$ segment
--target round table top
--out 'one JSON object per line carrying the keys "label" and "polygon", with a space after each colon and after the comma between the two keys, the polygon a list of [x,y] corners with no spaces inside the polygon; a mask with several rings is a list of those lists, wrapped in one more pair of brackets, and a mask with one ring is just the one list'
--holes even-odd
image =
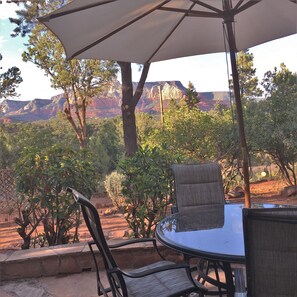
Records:
{"label": "round table top", "polygon": [[[229,262],[234,263],[245,263],[244,239],[243,235],[242,214],[243,204],[226,204],[222,205],[213,205],[196,207],[194,211],[174,214],[162,220],[158,225],[156,231],[156,238],[165,245],[178,251],[191,255],[209,259]],[[252,205],[252,207],[263,208],[271,208],[282,207],[282,205],[266,204],[257,203]]]}

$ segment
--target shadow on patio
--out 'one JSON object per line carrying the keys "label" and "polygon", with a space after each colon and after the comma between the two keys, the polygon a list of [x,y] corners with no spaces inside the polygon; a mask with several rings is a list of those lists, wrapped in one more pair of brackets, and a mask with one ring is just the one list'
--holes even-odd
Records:
{"label": "shadow on patio", "polygon": [[[0,254],[0,297],[7,297],[18,296],[21,297],[54,297],[65,296],[63,297],[97,296],[96,275],[91,254],[86,243],[82,243],[69,246],[60,246],[27,250],[11,251]],[[132,248],[117,248],[113,253],[119,265],[128,270],[140,266],[145,265],[159,259],[150,244],[141,243]],[[173,251],[161,246],[160,249],[163,255],[168,259],[176,261],[181,261],[182,257]],[[105,285],[107,280],[102,270],[101,277]],[[103,267],[100,257],[98,252],[99,267]],[[115,243],[119,240],[112,240],[108,243]]]}

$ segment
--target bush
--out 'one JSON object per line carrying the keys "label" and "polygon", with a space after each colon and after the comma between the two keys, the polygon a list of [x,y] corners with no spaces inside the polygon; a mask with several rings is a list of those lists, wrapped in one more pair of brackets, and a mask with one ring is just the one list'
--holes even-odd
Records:
{"label": "bush", "polygon": [[152,149],[145,147],[138,150],[133,157],[127,158],[120,164],[124,177],[122,184],[122,193],[125,198],[123,208],[124,214],[129,226],[132,230],[132,236],[137,237],[149,237],[153,236],[156,225],[165,215],[168,206],[172,200],[172,186],[173,178],[170,165],[176,161],[174,157],[169,155],[167,151],[156,147]]}
{"label": "bush", "polygon": [[[14,220],[19,226],[17,231],[24,241],[22,248],[29,248],[33,232],[35,232],[39,223],[43,224],[43,233],[40,233],[36,236],[43,245],[52,245],[68,243],[70,240],[74,241],[78,241],[78,227],[80,220],[80,214],[77,205],[73,203],[73,199],[71,195],[65,191],[66,187],[70,186],[89,196],[95,187],[96,183],[96,173],[92,166],[88,161],[90,159],[89,154],[85,151],[75,152],[69,148],[56,145],[47,149],[41,150],[32,147],[23,150],[21,157],[17,163],[15,168],[16,174],[16,185],[19,198],[17,202],[19,213],[19,217]],[[71,235],[71,230],[75,231]]]}
{"label": "bush", "polygon": [[122,183],[124,179],[124,175],[116,171],[113,171],[110,175],[106,176],[106,179],[104,183],[106,191],[111,200],[113,204],[120,212],[124,212],[125,199],[122,194]]}

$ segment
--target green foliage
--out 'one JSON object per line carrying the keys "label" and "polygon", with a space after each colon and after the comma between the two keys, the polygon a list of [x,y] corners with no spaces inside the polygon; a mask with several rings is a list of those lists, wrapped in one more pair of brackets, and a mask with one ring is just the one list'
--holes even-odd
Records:
{"label": "green foliage", "polygon": [[[237,66],[239,78],[240,92],[242,100],[251,99],[253,98],[262,96],[263,91],[258,87],[258,79],[256,75],[256,68],[254,68],[253,59],[254,59],[253,54],[249,53],[248,49],[245,51],[240,51],[237,56]],[[233,88],[233,82],[231,79],[230,82],[231,88]]]}
{"label": "green foliage", "polygon": [[[73,60],[66,60],[66,56],[62,45],[58,39],[51,32],[47,30],[40,23],[32,27],[27,49],[22,55],[24,62],[32,62],[44,71],[47,76],[49,76],[53,87],[62,90],[67,101],[64,111],[66,117],[74,131],[80,148],[84,148],[87,140],[87,126],[86,111],[91,99],[99,93],[105,90],[116,76],[118,69],[117,64],[112,61],[90,60],[81,60],[77,59]],[[59,7],[59,2],[51,1],[53,6]],[[47,8],[41,6],[43,10]]]}
{"label": "green foliage", "polygon": [[[92,138],[87,143],[87,149],[80,151],[71,126],[65,118],[59,117],[50,121],[0,125],[0,144],[3,148],[0,153],[1,168],[16,168],[17,174],[18,198],[16,202],[19,214],[16,220],[19,226],[18,231],[24,241],[23,248],[29,248],[30,244],[38,239],[38,244],[54,244],[54,240],[58,242],[65,242],[70,239],[69,234],[73,240],[77,240],[77,229],[72,236],[67,229],[74,224],[76,229],[78,222],[77,218],[70,224],[66,223],[60,228],[67,230],[63,234],[59,231],[54,231],[53,226],[59,223],[54,219],[56,210],[60,217],[64,212],[70,212],[67,202],[72,203],[72,199],[65,194],[61,189],[68,185],[77,188],[88,196],[90,188],[98,190],[98,185],[102,184],[106,174],[114,170],[123,151],[117,128],[114,120],[97,121],[87,127]],[[43,223],[47,221],[44,233],[34,236],[38,223]],[[58,198],[61,209],[57,208],[54,197]],[[44,187],[52,189],[49,193],[45,193]],[[76,218],[76,213],[72,213],[70,220]],[[48,201],[45,206],[41,201]],[[51,146],[54,142],[59,146]],[[51,210],[50,205],[55,208]]]}
{"label": "green foliage", "polygon": [[201,162],[219,160],[223,168],[223,173],[225,178],[226,192],[234,182],[232,182],[240,172],[234,168],[239,155],[238,146],[238,137],[236,123],[234,123],[231,110],[216,105],[214,109],[209,112],[204,112],[198,109],[189,109],[182,100],[181,103],[171,102],[170,108],[165,112],[166,120],[163,128],[155,127],[147,132],[143,144],[152,147],[166,147],[167,152],[171,154],[177,154],[183,159],[192,162]]}
{"label": "green foliage", "polygon": [[[73,203],[73,199],[65,190],[67,186],[74,187],[89,197],[96,184],[96,172],[89,161],[90,157],[87,151],[76,152],[71,149],[64,146],[55,145],[46,149],[41,149],[30,147],[23,150],[20,157],[15,166],[16,180],[17,191],[22,198],[21,209],[19,210],[22,215],[16,220],[20,227],[18,231],[23,238],[29,234],[23,234],[19,231],[24,231],[24,225],[36,226],[36,221],[41,221],[45,232],[39,235],[50,245],[62,244],[69,242],[72,237],[73,241],[78,241],[78,236],[77,229],[79,222],[79,216],[77,206]],[[73,236],[70,232],[72,228],[75,228]]]}
{"label": "green foliage", "polygon": [[185,99],[184,99],[187,105],[190,110],[198,107],[197,105],[200,101],[199,96],[198,98],[198,93],[195,88],[193,83],[191,82],[189,82],[188,85],[188,87],[185,94]]}
{"label": "green foliage", "polygon": [[[56,116],[48,121],[43,123],[43,127],[45,125],[47,125],[50,127],[51,131],[51,138],[55,140],[54,143],[58,143],[57,142],[66,144],[76,150],[80,149],[79,148],[79,144],[77,140],[76,136],[73,130],[73,128],[63,113],[63,112],[59,111]],[[87,125],[87,133],[90,133],[90,129],[91,130],[89,125]]]}
{"label": "green foliage", "polygon": [[16,161],[20,158],[22,151],[28,147],[35,147],[40,149],[45,148],[50,146],[54,143],[58,142],[58,139],[53,135],[53,131],[51,127],[48,123],[44,122],[45,123],[24,123],[6,124],[1,126],[0,131],[0,140],[1,138],[6,149],[2,152],[5,159],[2,163],[4,167],[8,167],[11,168]]}
{"label": "green foliage", "polygon": [[106,168],[101,172],[106,174],[116,169],[119,160],[123,154],[124,150],[122,141],[120,138],[120,134],[116,125],[114,121],[110,119],[107,119],[102,121],[99,125],[98,130],[92,134],[90,141],[88,145],[89,149],[94,152],[94,155],[96,155],[97,160],[99,155],[102,163],[104,158],[106,162]]}
{"label": "green foliage", "polygon": [[153,115],[141,112],[136,113],[137,131],[137,135],[138,143],[141,145],[152,145],[152,142],[154,142],[155,133],[158,129],[162,129],[162,126],[159,120]]}
{"label": "green foliage", "polygon": [[297,107],[296,103],[297,93],[297,85],[296,83],[297,75],[291,72],[282,64],[279,71],[276,67],[273,71],[268,71],[263,79],[263,83],[266,93],[266,99],[258,102],[250,102],[247,109],[247,119],[249,127],[248,136],[253,147],[253,151],[266,153],[270,155],[274,163],[278,165],[286,180],[291,185],[296,184],[296,176],[294,166],[297,159],[297,124],[296,119]]}
{"label": "green foliage", "polygon": [[[11,168],[15,162],[19,159],[23,150],[27,148],[34,147],[42,151],[52,146],[53,143],[58,143],[66,146],[76,151],[79,150],[79,146],[70,124],[63,115],[59,114],[56,118],[49,121],[0,125],[0,147],[2,148],[0,152],[0,164],[1,168]],[[116,169],[119,160],[123,154],[123,144],[120,138],[120,132],[115,119],[96,120],[86,126],[90,137],[85,147],[92,153],[89,160],[96,169],[97,174],[100,178],[102,189],[105,175]]]}
{"label": "green foliage", "polygon": [[126,219],[134,237],[148,237],[153,236],[156,225],[165,215],[167,207],[171,202],[172,196],[172,174],[169,166],[177,161],[175,157],[170,155],[167,151],[157,148],[151,149],[147,147],[142,148],[140,147],[133,157],[124,159],[120,166],[124,176],[122,193],[125,198],[125,202],[122,207]]}
{"label": "green foliage", "polygon": [[213,159],[216,154],[215,146],[212,140],[214,125],[212,118],[209,113],[196,109],[188,109],[187,105],[175,106],[173,105],[165,114],[165,123],[164,128],[157,133],[156,139],[161,145],[165,145],[169,151],[178,153],[188,159],[200,161],[202,160]]}
{"label": "green foliage", "polygon": [[[18,68],[14,66],[10,68],[5,72],[0,74],[0,99],[3,98],[15,97],[18,96],[16,89],[18,86],[23,80],[21,76],[21,72],[19,68]],[[0,53],[0,61],[2,60],[2,56]],[[1,70],[3,68],[1,67],[0,67]]]}
{"label": "green foliage", "polygon": [[[36,0],[29,1],[22,1],[22,9],[16,10],[18,18],[9,18],[10,22],[15,24],[16,26],[11,34],[12,37],[20,36],[23,37],[30,33],[36,22],[36,17],[39,16],[39,13],[44,13],[53,11],[58,6],[52,6],[53,4],[57,5],[57,1],[61,5],[66,2],[63,0],[58,1]],[[46,7],[48,11],[43,11]]]}
{"label": "green foliage", "polygon": [[11,147],[12,143],[11,136],[8,132],[4,125],[0,124],[0,168],[9,168],[11,164],[10,161],[11,155],[10,150],[11,152]]}
{"label": "green foliage", "polygon": [[122,183],[125,177],[122,173],[115,171],[114,170],[111,174],[107,175],[104,183],[106,191],[111,200],[113,204],[119,211],[124,212],[124,207],[126,202],[125,199],[122,194]]}
{"label": "green foliage", "polygon": [[212,133],[211,138],[212,143],[215,148],[216,154],[213,158],[219,161],[222,169],[222,173],[224,180],[224,187],[226,194],[231,189],[238,185],[242,185],[243,181],[243,177],[241,171],[239,160],[240,160],[240,153],[238,147],[239,140],[238,137],[238,130],[236,124],[233,119],[231,109],[221,109],[218,105],[215,109],[210,111],[209,113],[212,118],[213,126],[213,130],[209,133]]}

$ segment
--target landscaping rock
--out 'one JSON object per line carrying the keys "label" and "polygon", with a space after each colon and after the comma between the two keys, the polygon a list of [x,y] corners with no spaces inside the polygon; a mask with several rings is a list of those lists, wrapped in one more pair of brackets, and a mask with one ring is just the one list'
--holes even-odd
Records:
{"label": "landscaping rock", "polygon": [[288,186],[286,187],[282,190],[281,195],[283,197],[289,197],[293,196],[297,194],[297,186]]}

